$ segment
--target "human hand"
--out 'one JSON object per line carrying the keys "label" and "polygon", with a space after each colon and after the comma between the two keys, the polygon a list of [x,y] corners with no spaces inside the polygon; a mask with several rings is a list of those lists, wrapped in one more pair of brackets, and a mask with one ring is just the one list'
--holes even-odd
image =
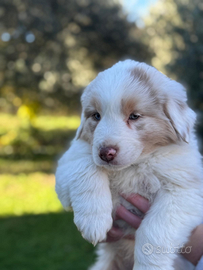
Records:
{"label": "human hand", "polygon": [[203,257],[203,224],[201,224],[194,230],[193,230],[189,240],[185,247],[185,248],[189,247],[190,252],[185,252],[186,249],[181,250],[183,251],[182,255],[193,264],[196,265],[200,259],[202,255]]}
{"label": "human hand", "polygon": [[[189,253],[190,254],[186,253],[181,254],[188,260],[196,266],[201,256],[203,256],[203,224],[200,224],[192,233],[190,239],[186,246],[192,246],[191,252]],[[139,217],[133,214],[124,207],[125,206],[120,205],[117,209],[116,211],[116,215],[115,220],[121,219],[125,221],[132,227],[136,229],[141,225],[142,219]],[[138,194],[133,194],[127,197],[124,194],[120,195],[134,206],[138,208],[139,210],[145,214],[149,209],[150,205],[147,199]],[[107,234],[107,238],[105,242],[113,242],[117,241],[122,238],[134,240],[134,235],[130,235],[124,236],[124,232],[119,228],[113,226]]]}
{"label": "human hand", "polygon": [[[125,207],[121,205],[117,208],[116,213],[116,215],[114,220],[122,219],[132,227],[136,229],[139,227],[143,219],[135,215],[125,208]],[[138,208],[139,210],[145,214],[149,209],[150,207],[149,201],[145,198],[138,194],[132,194],[129,196],[125,196],[124,194],[120,194],[123,198],[134,206]],[[135,240],[134,239],[134,235],[125,235],[124,237],[124,232],[119,228],[113,226],[107,234],[107,238],[105,242],[113,242],[117,241],[122,238]]]}

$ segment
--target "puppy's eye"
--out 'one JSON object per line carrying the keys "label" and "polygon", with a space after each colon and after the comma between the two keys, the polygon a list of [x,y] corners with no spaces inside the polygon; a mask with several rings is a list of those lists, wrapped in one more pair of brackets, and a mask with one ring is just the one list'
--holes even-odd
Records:
{"label": "puppy's eye", "polygon": [[130,113],[129,120],[137,120],[140,116],[141,115],[137,114],[132,113],[131,115]]}
{"label": "puppy's eye", "polygon": [[98,112],[92,115],[92,116],[94,120],[99,121],[100,121],[101,117],[99,113]]}

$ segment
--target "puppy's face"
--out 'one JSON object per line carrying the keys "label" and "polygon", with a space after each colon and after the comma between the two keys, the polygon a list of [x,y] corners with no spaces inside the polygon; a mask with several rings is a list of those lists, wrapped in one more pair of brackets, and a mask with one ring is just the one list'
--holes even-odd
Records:
{"label": "puppy's face", "polygon": [[[179,84],[171,80],[153,68],[141,63],[129,61],[120,62],[109,69],[99,74],[95,80],[87,87],[82,97],[83,112],[81,125],[77,133],[77,138],[84,140],[92,145],[92,151],[94,162],[99,166],[103,166],[109,169],[121,169],[136,163],[138,159],[151,153],[160,147],[176,143],[181,140],[187,140],[194,118],[193,112],[188,108],[185,102],[186,98],[182,88],[173,93],[174,83],[176,88],[181,88]],[[190,116],[186,117],[189,112]],[[180,119],[175,119],[180,116]],[[174,120],[174,113],[176,115]]]}

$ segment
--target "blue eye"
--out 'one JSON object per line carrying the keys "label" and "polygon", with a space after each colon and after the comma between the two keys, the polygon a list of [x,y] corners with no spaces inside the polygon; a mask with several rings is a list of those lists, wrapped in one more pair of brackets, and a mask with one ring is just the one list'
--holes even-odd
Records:
{"label": "blue eye", "polygon": [[99,113],[98,112],[94,114],[93,113],[93,117],[96,121],[100,121],[101,117]]}
{"label": "blue eye", "polygon": [[140,116],[140,115],[132,113],[131,115],[130,113],[129,120],[137,120]]}

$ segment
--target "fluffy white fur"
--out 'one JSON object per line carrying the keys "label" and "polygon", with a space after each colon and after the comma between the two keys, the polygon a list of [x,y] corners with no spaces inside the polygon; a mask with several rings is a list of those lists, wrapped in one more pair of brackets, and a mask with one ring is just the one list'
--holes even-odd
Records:
{"label": "fluffy white fur", "polygon": [[[163,248],[177,247],[187,242],[192,230],[202,222],[203,206],[202,168],[201,160],[193,130],[195,119],[195,114],[186,104],[187,99],[184,88],[178,83],[168,78],[154,68],[143,63],[126,60],[99,74],[85,90],[82,96],[82,110],[81,124],[69,149],[60,160],[58,166],[56,174],[56,191],[64,208],[72,207],[74,212],[74,221],[84,238],[95,245],[106,238],[106,234],[112,226],[112,219],[119,204],[123,204],[129,209],[135,208],[120,197],[120,193],[130,194],[136,192],[152,201],[152,206],[145,216],[139,228],[135,233],[136,241],[122,239],[115,243],[104,243],[98,245],[98,260],[91,270],[153,270],[192,269],[191,265],[185,261],[180,262],[185,266],[175,266],[175,260],[181,256],[176,253],[167,254],[154,252],[150,255],[146,255],[141,251],[144,244],[149,243],[155,248],[159,246]],[[121,111],[122,102],[126,99],[134,99],[137,106],[133,112],[141,114],[141,118],[129,123],[128,119]],[[99,149],[105,145],[115,145],[120,149],[114,161],[107,163],[99,158]],[[100,110],[101,120],[95,123],[91,116],[87,116],[85,110],[92,110],[90,103],[92,98],[100,104]],[[127,233],[132,233],[132,229],[123,222],[117,222]],[[93,108],[93,112],[99,109]],[[168,132],[164,125],[167,125]]]}

